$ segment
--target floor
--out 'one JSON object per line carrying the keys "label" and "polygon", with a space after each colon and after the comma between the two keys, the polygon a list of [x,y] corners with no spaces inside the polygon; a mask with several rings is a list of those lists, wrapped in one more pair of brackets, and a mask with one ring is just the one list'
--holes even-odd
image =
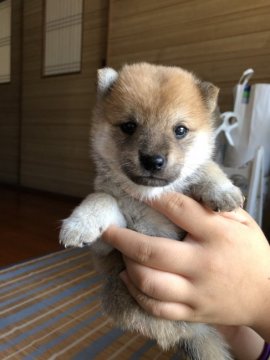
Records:
{"label": "floor", "polygon": [[[80,201],[80,199],[75,199],[62,196],[34,191],[19,191],[13,188],[0,186],[0,237],[1,241],[0,262],[0,268],[12,264],[60,250],[62,247],[59,245],[58,238],[61,220],[68,216],[72,210]],[[263,230],[270,240],[270,201],[267,199],[264,214]]]}
{"label": "floor", "polygon": [[1,241],[0,262],[0,268],[12,264],[53,252],[61,249],[58,240],[58,236],[61,223],[61,220],[68,216],[73,208],[80,202],[80,200],[56,195],[31,191],[19,191],[13,188],[0,186],[0,237]]}

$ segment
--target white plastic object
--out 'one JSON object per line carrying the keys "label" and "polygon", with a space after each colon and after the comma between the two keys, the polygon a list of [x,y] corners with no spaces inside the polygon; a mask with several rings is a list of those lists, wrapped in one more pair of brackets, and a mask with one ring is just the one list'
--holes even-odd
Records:
{"label": "white plastic object", "polygon": [[264,184],[264,149],[262,146],[257,149],[255,157],[252,163],[252,167],[250,179],[249,184],[249,189],[248,193],[246,209],[249,214],[255,219],[260,226],[262,225],[263,208]]}
{"label": "white plastic object", "polygon": [[244,85],[246,85],[249,81],[252,76],[253,76],[254,72],[254,70],[250,68],[250,69],[245,70],[242,75],[239,81],[239,84]]}
{"label": "white plastic object", "polygon": [[237,116],[241,116],[239,124],[242,125],[244,121],[242,110],[243,95],[246,88],[249,82],[249,81],[254,74],[254,70],[250,68],[250,69],[245,70],[241,76],[237,85],[235,86],[234,91],[234,112],[239,114]]}
{"label": "white plastic object", "polygon": [[[231,135],[231,131],[236,128],[238,127],[238,118],[236,113],[234,112],[225,112],[221,114],[221,125],[215,130],[214,135],[216,137],[223,131],[228,142],[231,146],[234,146],[234,143]],[[234,118],[234,122],[233,123],[229,120]]]}

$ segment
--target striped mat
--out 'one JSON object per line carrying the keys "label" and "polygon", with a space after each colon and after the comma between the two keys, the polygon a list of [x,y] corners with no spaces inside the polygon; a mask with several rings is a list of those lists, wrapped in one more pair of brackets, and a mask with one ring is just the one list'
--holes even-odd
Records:
{"label": "striped mat", "polygon": [[162,353],[155,343],[135,334],[128,333],[114,327],[102,313],[99,301],[99,294],[101,277],[93,269],[89,249],[70,249],[58,252],[11,267],[0,271],[0,360],[61,359],[87,360],[94,359],[134,359],[179,359],[176,353]]}

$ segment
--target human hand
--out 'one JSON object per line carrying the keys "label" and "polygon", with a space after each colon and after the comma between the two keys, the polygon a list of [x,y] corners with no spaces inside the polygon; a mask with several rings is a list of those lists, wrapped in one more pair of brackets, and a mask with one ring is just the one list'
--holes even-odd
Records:
{"label": "human hand", "polygon": [[186,230],[188,234],[183,242],[170,239],[146,236],[127,229],[111,227],[105,232],[103,239],[122,253],[126,264],[126,270],[120,275],[131,294],[143,309],[155,316],[175,320],[181,320],[226,325],[246,325],[251,327],[265,338],[270,337],[268,324],[270,285],[270,247],[264,235],[256,223],[242,208],[230,213],[215,213],[205,208],[192,199],[181,194],[170,193],[163,196],[158,200],[152,201],[150,205],[163,214],[180,227]]}

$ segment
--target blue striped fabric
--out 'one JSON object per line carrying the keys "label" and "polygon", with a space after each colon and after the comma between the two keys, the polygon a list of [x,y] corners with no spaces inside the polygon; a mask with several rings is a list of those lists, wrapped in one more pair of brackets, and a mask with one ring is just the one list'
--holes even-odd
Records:
{"label": "blue striped fabric", "polygon": [[114,327],[106,316],[102,314],[99,301],[99,292],[101,285],[101,277],[92,269],[90,249],[69,249],[5,269],[0,272],[0,346],[1,360],[64,359],[84,360],[97,359],[129,359],[133,360],[142,359],[171,359],[177,357],[173,352],[162,353],[154,342],[146,339],[137,334],[131,334]]}

